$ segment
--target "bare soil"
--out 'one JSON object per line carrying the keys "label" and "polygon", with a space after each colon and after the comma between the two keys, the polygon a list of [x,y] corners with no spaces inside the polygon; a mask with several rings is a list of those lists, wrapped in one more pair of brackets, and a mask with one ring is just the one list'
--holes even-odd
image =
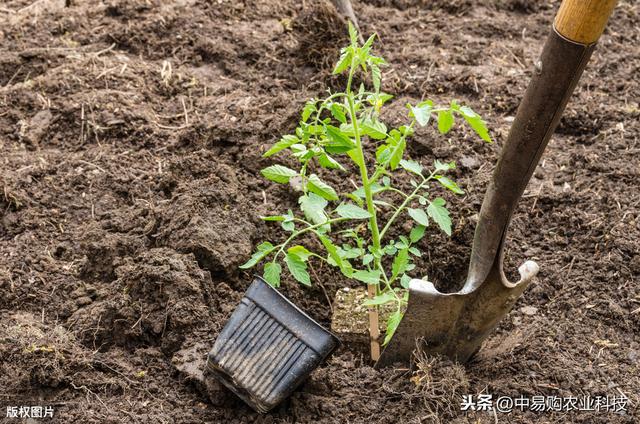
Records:
{"label": "bare soil", "polygon": [[[251,273],[237,270],[258,241],[283,237],[275,227],[257,217],[295,206],[295,195],[260,178],[259,170],[273,162],[260,156],[267,146],[294,128],[304,101],[344,82],[329,72],[346,37],[343,23],[325,3],[308,1],[160,1],[8,0],[0,6],[0,407],[52,404],[58,423],[343,423],[450,422],[461,423],[631,423],[640,421],[640,254],[640,104],[640,7],[635,0],[622,0],[520,204],[508,238],[507,267],[513,270],[527,258],[540,263],[541,273],[472,363],[462,366],[422,357],[418,374],[396,369],[374,370],[362,355],[345,344],[285,404],[261,417],[227,391],[191,378],[251,280]],[[487,119],[496,142],[482,145],[463,129],[443,138],[432,129],[419,131],[409,148],[409,155],[427,165],[435,159],[459,161],[455,177],[467,192],[464,198],[449,198],[456,230],[449,240],[433,230],[425,240],[421,271],[443,286],[453,287],[464,278],[474,226],[484,190],[559,1],[367,0],[353,3],[363,31],[379,33],[378,51],[392,65],[384,70],[384,89],[396,97],[386,118],[399,124],[405,103],[426,97],[445,102],[455,98],[471,105]],[[628,413],[461,413],[462,393],[495,395],[629,396]],[[314,268],[315,286],[308,290],[285,278],[283,292],[328,327],[332,310],[325,295],[350,284],[332,270]],[[347,189],[342,177],[332,182]]]}

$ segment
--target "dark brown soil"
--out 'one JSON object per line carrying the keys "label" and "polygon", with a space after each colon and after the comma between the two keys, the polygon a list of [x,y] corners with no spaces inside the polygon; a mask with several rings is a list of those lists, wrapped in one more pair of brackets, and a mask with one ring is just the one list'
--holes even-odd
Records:
{"label": "dark brown soil", "polygon": [[[250,281],[251,273],[237,270],[258,241],[283,236],[257,216],[295,206],[295,196],[260,178],[259,170],[273,161],[260,158],[266,146],[294,128],[302,102],[342,82],[328,72],[344,39],[342,23],[327,5],[310,1],[156,1],[10,0],[0,6],[0,376],[0,417],[8,405],[53,405],[56,423],[235,423],[394,423],[398,422],[631,423],[640,421],[640,254],[640,104],[640,7],[635,0],[622,0],[519,207],[510,231],[507,264],[511,270],[528,258],[542,265],[539,276],[473,362],[464,367],[428,359],[413,379],[407,370],[376,370],[345,345],[288,400],[267,416],[259,416],[228,392],[215,386],[203,387],[191,378]],[[445,138],[430,130],[420,131],[408,150],[411,156],[428,164],[435,158],[460,161],[456,176],[468,195],[451,200],[456,228],[450,241],[433,232],[423,246],[427,253],[421,271],[445,287],[457,284],[464,276],[474,224],[486,183],[559,2],[508,0],[456,1],[366,0],[354,4],[363,31],[379,33],[378,50],[392,65],[384,70],[384,89],[396,96],[387,118],[399,122],[405,102],[428,97],[443,101],[457,98],[472,105],[488,120],[497,143],[482,146],[463,130]],[[459,412],[462,394],[629,396],[628,413],[513,413],[509,415]],[[307,291],[286,278],[282,291],[326,326],[330,324],[330,307],[319,284]],[[329,294],[348,283],[335,273],[318,267],[313,274]]]}

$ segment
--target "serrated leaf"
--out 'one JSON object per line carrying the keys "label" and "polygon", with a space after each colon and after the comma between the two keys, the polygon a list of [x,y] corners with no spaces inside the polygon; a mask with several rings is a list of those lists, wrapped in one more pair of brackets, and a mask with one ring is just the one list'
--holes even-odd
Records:
{"label": "serrated leaf", "polygon": [[349,151],[348,150],[347,154],[358,167],[362,167],[364,163],[364,159],[363,156],[358,149],[353,149]]}
{"label": "serrated leaf", "polygon": [[272,286],[276,288],[280,286],[280,281],[281,273],[282,269],[280,264],[275,262],[270,262],[265,264],[264,268],[263,277],[266,282]]}
{"label": "serrated leaf", "polygon": [[305,261],[313,254],[308,249],[301,245],[294,245],[296,246],[289,247],[287,250],[288,253],[297,256],[300,260]]}
{"label": "serrated leaf", "polygon": [[380,271],[376,270],[372,271],[363,270],[359,270],[352,273],[350,277],[365,283],[369,285],[378,285],[380,280]]}
{"label": "serrated leaf", "polygon": [[443,163],[436,159],[434,162],[434,166],[437,172],[452,170],[450,169],[455,169],[456,165],[453,161],[447,163]]}
{"label": "serrated leaf", "polygon": [[338,248],[338,254],[344,259],[350,259],[357,258],[361,256],[363,252],[362,249],[348,245],[343,245],[342,248]]}
{"label": "serrated leaf", "polygon": [[437,179],[440,184],[449,190],[456,194],[464,194],[464,192],[455,182],[448,178],[444,176],[436,176],[435,178]]}
{"label": "serrated leaf", "polygon": [[423,168],[419,163],[412,160],[406,160],[402,159],[399,164],[402,168],[410,172],[414,173],[418,175],[422,175],[422,172]]}
{"label": "serrated leaf", "polygon": [[311,100],[307,102],[303,108],[301,115],[302,121],[306,123],[313,112],[316,111],[316,102],[313,100]]}
{"label": "serrated leaf", "polygon": [[368,219],[371,217],[370,213],[366,210],[355,205],[350,203],[342,203],[337,207],[335,211],[340,217],[354,219]]}
{"label": "serrated leaf", "polygon": [[329,185],[323,181],[315,174],[311,174],[308,179],[307,184],[307,189],[312,192],[328,200],[339,200],[338,196],[335,190]]}
{"label": "serrated leaf", "polygon": [[268,157],[277,153],[295,144],[299,141],[298,137],[291,135],[285,135],[261,156]]}
{"label": "serrated leaf", "polygon": [[348,48],[343,49],[342,53],[337,63],[334,68],[332,74],[336,75],[341,73],[350,67],[353,56],[352,49]]}
{"label": "serrated leaf", "polygon": [[452,127],[454,123],[454,116],[450,110],[447,110],[438,112],[438,130],[443,134],[448,133]]}
{"label": "serrated leaf", "polygon": [[373,64],[371,64],[371,70],[372,80],[374,87],[375,92],[379,92],[381,83],[381,73],[380,69],[377,65]]}
{"label": "serrated leaf", "polygon": [[337,103],[332,103],[331,106],[330,110],[333,117],[337,120],[342,123],[346,123],[346,116],[341,105]]}
{"label": "serrated leaf", "polygon": [[398,251],[397,255],[396,255],[392,264],[392,279],[395,279],[398,275],[403,274],[406,270],[409,263],[409,253],[407,248]]}
{"label": "serrated leaf", "polygon": [[363,134],[368,136],[373,139],[380,140],[385,139],[387,136],[386,130],[387,131],[385,124],[378,120],[366,120],[361,123],[361,129]]}
{"label": "serrated leaf", "polygon": [[[385,187],[377,183],[373,183],[370,187],[372,195],[374,195],[381,192],[385,189]],[[351,193],[360,198],[365,199],[365,194],[364,189],[363,187],[359,187],[359,188]]]}
{"label": "serrated leaf", "polygon": [[401,139],[397,144],[398,145],[393,146],[391,150],[391,154],[389,160],[389,165],[392,170],[396,169],[402,159],[406,145],[405,139]]}
{"label": "serrated leaf", "polygon": [[372,298],[365,299],[363,303],[364,306],[377,306],[386,304],[395,300],[395,295],[391,291],[387,291]]}
{"label": "serrated leaf", "polygon": [[388,344],[396,330],[402,318],[402,314],[400,310],[396,310],[388,319],[387,322],[387,326],[385,336],[385,338],[383,342],[383,346],[386,346]]}
{"label": "serrated leaf", "polygon": [[428,214],[448,236],[451,236],[451,228],[452,224],[448,210],[444,206],[446,203],[444,199],[440,198],[436,198],[431,202],[427,208],[427,212]]}
{"label": "serrated leaf", "polygon": [[339,169],[343,171],[345,170],[343,166],[337,161],[327,154],[324,154],[324,153],[317,156],[318,163],[324,168],[333,169]]}
{"label": "serrated leaf", "polygon": [[328,205],[328,201],[314,193],[309,193],[306,195],[304,195],[299,198],[299,204],[307,219],[314,224],[321,224],[327,221],[327,217],[324,212],[324,208]]}
{"label": "serrated leaf", "polygon": [[415,243],[422,239],[424,236],[426,230],[426,226],[424,225],[418,225],[414,227],[413,227],[411,231],[409,236],[411,243]]}
{"label": "serrated leaf", "polygon": [[419,125],[424,127],[429,123],[431,116],[431,111],[434,105],[430,102],[426,103],[424,102],[420,105],[414,106],[408,105],[410,112],[410,116],[414,117]]}
{"label": "serrated leaf", "polygon": [[384,163],[388,163],[389,160],[392,152],[392,146],[388,144],[381,144],[376,150],[376,159],[377,163],[383,164]]}
{"label": "serrated leaf", "polygon": [[294,216],[292,211],[289,208],[288,213],[282,216],[286,219],[281,223],[281,226],[285,231],[292,232],[295,230]]}
{"label": "serrated leaf", "polygon": [[288,253],[285,257],[285,262],[289,271],[294,278],[299,282],[307,286],[311,285],[310,277],[307,271],[307,266],[305,262],[301,260],[298,256]]}
{"label": "serrated leaf", "polygon": [[351,44],[353,45],[357,45],[358,36],[357,31],[355,27],[351,21],[349,19],[348,26],[348,30],[350,38]]}
{"label": "serrated leaf", "polygon": [[254,266],[262,259],[274,250],[276,248],[269,242],[264,242],[256,247],[256,251],[252,255],[248,261],[238,267],[242,269],[246,269],[250,268]]}
{"label": "serrated leaf", "polygon": [[268,179],[277,183],[284,184],[289,183],[290,178],[299,174],[297,172],[285,166],[276,164],[263,169],[260,171],[263,176]]}
{"label": "serrated leaf", "polygon": [[405,289],[407,289],[409,288],[409,284],[411,279],[407,274],[403,274],[401,277],[400,282],[401,286]]}
{"label": "serrated leaf", "polygon": [[321,242],[329,254],[329,258],[333,260],[335,265],[342,269],[344,265],[341,257],[338,252],[338,249],[332,242],[329,238],[321,234],[318,235]]}
{"label": "serrated leaf", "polygon": [[427,214],[424,210],[415,208],[408,208],[407,211],[411,218],[419,224],[424,226],[428,226],[429,222]]}
{"label": "serrated leaf", "polygon": [[466,106],[463,106],[458,109],[461,114],[465,120],[480,137],[485,141],[491,143],[492,141],[485,123],[479,115],[470,108]]}
{"label": "serrated leaf", "polygon": [[334,126],[330,125],[325,125],[326,133],[329,143],[325,147],[326,151],[333,154],[338,153],[343,153],[352,150],[355,146],[354,142],[338,128]]}

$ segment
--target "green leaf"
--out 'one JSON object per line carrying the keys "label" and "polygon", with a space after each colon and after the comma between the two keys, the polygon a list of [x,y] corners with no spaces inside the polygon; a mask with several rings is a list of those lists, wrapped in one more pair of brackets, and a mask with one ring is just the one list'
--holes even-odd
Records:
{"label": "green leaf", "polygon": [[266,178],[277,183],[285,184],[289,182],[290,178],[299,174],[297,172],[287,167],[280,165],[273,165],[268,167],[261,170],[262,175]]}
{"label": "green leaf", "polygon": [[284,219],[285,218],[281,225],[284,230],[289,232],[293,232],[295,229],[294,217],[293,212],[289,209],[286,215],[283,215]]}
{"label": "green leaf", "polygon": [[407,211],[411,218],[419,224],[424,226],[428,226],[429,222],[427,214],[424,210],[420,209],[408,208]]}
{"label": "green leaf", "polygon": [[414,173],[418,175],[422,175],[422,172],[423,168],[419,163],[412,160],[406,160],[402,159],[399,164],[402,168],[410,172]]}
{"label": "green leaf", "polygon": [[342,248],[338,248],[338,254],[344,259],[351,259],[360,257],[363,253],[362,249],[348,245],[343,245],[343,247]]}
{"label": "green leaf", "polygon": [[362,167],[364,163],[364,159],[359,150],[357,149],[352,149],[347,152],[347,154],[358,167]]}
{"label": "green leaf", "polygon": [[263,276],[264,280],[272,286],[276,288],[280,286],[280,278],[282,269],[280,264],[275,262],[269,262],[265,264],[264,269]]}
{"label": "green leaf", "polygon": [[307,286],[311,285],[310,277],[307,271],[307,266],[305,262],[301,260],[298,256],[288,253],[285,258],[285,262],[289,271],[294,278],[299,282]]}
{"label": "green leaf", "polygon": [[357,45],[358,37],[357,31],[355,27],[351,21],[349,20],[348,24],[348,28],[350,39],[352,45]]}
{"label": "green leaf", "polygon": [[403,274],[401,277],[400,282],[401,286],[405,289],[408,289],[409,287],[410,282],[411,278],[406,274]]}
{"label": "green leaf", "polygon": [[438,128],[441,133],[444,134],[448,133],[452,127],[454,123],[454,116],[450,110],[446,110],[438,112]]}
{"label": "green leaf", "polygon": [[335,211],[340,217],[354,219],[368,219],[371,217],[370,213],[366,210],[355,205],[350,203],[342,203],[337,207]]}
{"label": "green leaf", "polygon": [[301,115],[302,121],[306,123],[313,112],[316,111],[316,101],[312,99],[307,102],[303,108]]}
{"label": "green leaf", "polygon": [[409,263],[409,253],[407,248],[398,251],[397,255],[396,255],[392,264],[392,279],[395,279],[398,275],[403,274],[406,270]]}
{"label": "green leaf", "polygon": [[427,208],[427,212],[428,214],[448,236],[451,236],[451,228],[452,224],[448,210],[444,206],[446,203],[444,199],[440,198],[436,198],[431,202]]}
{"label": "green leaf", "polygon": [[411,243],[415,243],[422,239],[423,238],[425,233],[426,227],[425,225],[418,225],[411,229],[410,236],[409,236]]}
{"label": "green leaf", "polygon": [[392,145],[388,144],[381,144],[376,150],[376,159],[377,163],[384,164],[388,163],[389,160],[392,152],[391,149],[392,149]]}
{"label": "green leaf", "polygon": [[381,83],[381,73],[380,69],[377,65],[373,64],[371,64],[371,72],[372,80],[374,87],[375,92],[379,92]]}
{"label": "green leaf", "polygon": [[334,154],[347,152],[351,150],[355,147],[355,143],[337,127],[330,125],[326,125],[326,134],[329,141],[325,148],[327,152]]}
{"label": "green leaf", "polygon": [[377,306],[385,304],[393,301],[396,299],[394,294],[390,291],[386,291],[378,295],[373,298],[367,298],[363,303],[364,306]]}
{"label": "green leaf", "polygon": [[[377,183],[372,183],[370,187],[372,195],[374,195],[384,191],[385,187]],[[359,187],[359,188],[351,193],[360,198],[365,199],[365,194],[364,187]]]}
{"label": "green leaf", "polygon": [[333,70],[333,74],[336,75],[341,73],[350,67],[352,60],[353,56],[353,52],[351,48],[347,48],[342,50],[341,55],[336,65]]}
{"label": "green leaf", "polygon": [[370,49],[376,36],[376,33],[374,33],[367,39],[362,48],[365,49]]}
{"label": "green leaf", "polygon": [[373,139],[381,140],[387,137],[386,133],[387,129],[384,123],[383,123],[378,120],[366,120],[361,123],[361,129],[363,134],[367,135]]}
{"label": "green leaf", "polygon": [[341,257],[338,252],[338,248],[333,244],[329,238],[321,234],[317,234],[320,240],[328,253],[330,258],[334,261],[336,266],[343,268],[343,262]]}
{"label": "green leaf", "polygon": [[359,270],[352,273],[350,277],[365,283],[369,285],[378,285],[380,278],[380,271],[376,270],[372,271],[363,270]]}
{"label": "green leaf", "polygon": [[262,259],[274,250],[276,248],[269,242],[264,242],[256,247],[256,250],[251,257],[247,262],[238,267],[242,269],[246,269],[250,268],[254,266]]}
{"label": "green leaf", "polygon": [[343,171],[345,170],[343,166],[329,155],[325,153],[324,153],[317,156],[318,163],[319,163],[321,167],[331,169],[339,169]]}
{"label": "green leaf", "polygon": [[332,103],[331,108],[330,107],[331,113],[335,119],[342,123],[346,123],[346,116],[341,105],[337,103]]}
{"label": "green leaf", "polygon": [[400,310],[396,310],[387,320],[387,325],[385,337],[383,344],[384,347],[388,344],[396,330],[402,318],[402,314]]}
{"label": "green leaf", "polygon": [[281,151],[289,147],[294,144],[296,144],[299,140],[297,136],[291,135],[285,135],[261,156],[268,157]]}
{"label": "green leaf", "polygon": [[464,194],[464,192],[455,182],[448,178],[444,176],[436,176],[435,178],[437,179],[440,184],[449,190],[456,194]]}
{"label": "green leaf", "polygon": [[305,261],[309,260],[307,259],[313,254],[308,249],[301,245],[296,245],[286,249],[289,254],[297,256],[300,260]]}
{"label": "green leaf", "polygon": [[402,159],[404,151],[406,146],[406,142],[404,138],[403,138],[392,148],[391,155],[389,159],[389,165],[392,170],[396,169]]}
{"label": "green leaf", "polygon": [[410,111],[409,115],[415,118],[417,122],[420,126],[426,126],[429,122],[431,116],[431,112],[434,104],[430,101],[426,101],[428,102],[423,102],[416,106],[408,105]]}
{"label": "green leaf", "polygon": [[299,198],[299,203],[303,212],[308,220],[314,224],[321,224],[327,222],[327,217],[323,210],[327,206],[328,202],[323,198],[314,193],[309,193],[306,195],[304,195]]}
{"label": "green leaf", "polygon": [[339,200],[338,196],[335,190],[329,185],[323,181],[315,174],[311,174],[308,179],[307,184],[307,189],[312,192],[328,200]]}
{"label": "green leaf", "polygon": [[443,163],[436,159],[434,162],[434,166],[437,172],[452,170],[450,169],[455,169],[456,165],[455,162],[452,161],[448,163]]}
{"label": "green leaf", "polygon": [[465,120],[480,137],[485,141],[491,143],[492,141],[485,123],[479,115],[470,108],[466,106],[463,106],[458,109],[461,114]]}

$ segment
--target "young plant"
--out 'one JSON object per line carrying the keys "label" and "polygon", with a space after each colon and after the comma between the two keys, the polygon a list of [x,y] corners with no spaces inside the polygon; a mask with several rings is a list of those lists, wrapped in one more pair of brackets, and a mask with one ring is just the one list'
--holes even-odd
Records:
{"label": "young plant", "polygon": [[[346,88],[341,92],[330,93],[323,99],[310,99],[303,108],[299,124],[294,133],[284,136],[262,155],[266,157],[287,151],[299,162],[298,170],[276,164],[261,170],[263,177],[280,184],[288,184],[300,193],[298,201],[302,214],[295,214],[291,209],[280,215],[262,217],[266,221],[278,221],[289,235],[283,242],[275,245],[266,241],[257,246],[257,250],[241,268],[250,268],[264,260],[264,279],[276,288],[280,285],[283,263],[294,278],[303,285],[312,285],[306,264],[311,260],[319,260],[339,269],[345,277],[365,283],[368,287],[369,297],[365,303],[370,309],[370,331],[372,338],[372,357],[376,360],[379,353],[377,342],[377,306],[393,302],[396,306],[387,323],[384,344],[389,341],[402,317],[403,308],[408,298],[409,272],[415,268],[411,258],[421,256],[419,244],[431,222],[451,236],[452,223],[444,198],[429,194],[435,191],[433,184],[456,194],[463,194],[462,188],[444,174],[455,167],[455,162],[443,163],[437,160],[429,171],[418,162],[405,157],[405,148],[417,125],[423,127],[429,125],[433,117],[441,134],[449,133],[458,115],[484,140],[491,142],[485,123],[474,111],[453,101],[448,106],[437,106],[430,100],[407,106],[409,122],[397,128],[389,128],[380,119],[381,107],[393,97],[381,91],[381,67],[387,65],[384,59],[371,53],[374,34],[361,46],[356,31],[350,24],[350,45],[342,49],[333,74],[347,73]],[[348,175],[347,162],[358,171],[357,189],[348,193],[339,192],[316,173],[318,167]],[[316,236],[325,252],[314,252],[295,241],[307,233]],[[393,185],[390,176],[402,172],[410,182],[413,190],[406,192]],[[409,234],[397,236],[397,228],[408,218],[415,222]],[[357,73],[361,81],[370,81],[369,89],[362,84],[355,90],[353,84]],[[365,146],[375,147],[375,156],[370,158],[365,155]]]}

